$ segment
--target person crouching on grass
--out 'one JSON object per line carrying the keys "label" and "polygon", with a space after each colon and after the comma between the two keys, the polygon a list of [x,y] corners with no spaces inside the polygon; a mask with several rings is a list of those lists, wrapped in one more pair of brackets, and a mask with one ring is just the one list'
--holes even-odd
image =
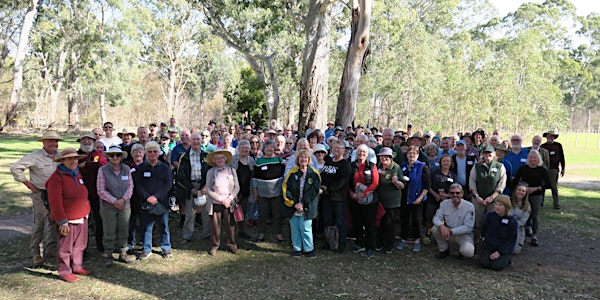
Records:
{"label": "person crouching on grass", "polygon": [[83,255],[87,246],[88,236],[88,216],[90,212],[90,204],[88,200],[88,192],[78,168],[78,160],[87,156],[83,154],[79,155],[74,148],[64,148],[59,157],[53,160],[61,163],[49,178],[46,184],[50,209],[50,217],[58,225],[56,230],[58,251],[57,257],[58,272],[61,280],[71,283],[81,279],[74,274],[89,275],[91,272],[83,267]]}
{"label": "person crouching on grass", "polygon": [[318,198],[321,181],[318,171],[311,166],[311,153],[307,150],[303,149],[297,153],[295,161],[295,167],[292,168],[284,180],[282,187],[284,199],[284,215],[289,218],[292,242],[294,250],[292,256],[298,259],[302,254],[302,248],[306,252],[309,258],[315,258],[316,254],[314,248],[314,244],[312,230],[312,220],[316,218],[318,213]]}

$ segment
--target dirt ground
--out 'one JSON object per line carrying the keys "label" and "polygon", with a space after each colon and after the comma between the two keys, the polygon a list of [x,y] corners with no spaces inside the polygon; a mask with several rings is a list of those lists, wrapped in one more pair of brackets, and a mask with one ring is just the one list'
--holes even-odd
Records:
{"label": "dirt ground", "polygon": [[[529,274],[535,281],[535,277],[542,274],[559,277],[588,276],[600,280],[600,260],[597,255],[597,249],[600,249],[600,238],[586,238],[566,233],[556,232],[544,227],[544,233],[540,237],[540,247],[525,246],[523,252],[515,261],[512,267],[513,272]],[[19,238],[26,238],[31,232],[31,225],[33,221],[32,214],[24,214],[0,216],[0,242],[4,242]],[[559,180],[559,186],[590,190],[600,190],[600,181],[594,178],[567,176]]]}

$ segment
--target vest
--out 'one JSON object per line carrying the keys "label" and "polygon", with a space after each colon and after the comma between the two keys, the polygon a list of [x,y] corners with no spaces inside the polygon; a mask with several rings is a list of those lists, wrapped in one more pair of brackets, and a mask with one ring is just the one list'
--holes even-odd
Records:
{"label": "vest", "polygon": [[[500,170],[503,165],[496,161],[492,161],[489,168],[487,168],[481,163],[477,163],[475,167],[476,169],[476,181],[477,191],[479,195],[483,198],[490,196],[494,192],[500,178]],[[490,171],[495,170],[495,173]]]}
{"label": "vest", "polygon": [[[127,190],[129,177],[133,175],[130,173],[130,169],[126,164],[121,164],[120,172],[117,174],[112,170],[112,166],[113,165],[109,164],[102,167],[101,170],[105,178],[105,189],[112,195],[117,199],[122,198]],[[99,204],[105,209],[116,209],[113,205],[107,202],[102,200]],[[126,201],[124,207],[125,208],[130,208],[130,201]],[[123,180],[126,176],[127,180]]]}

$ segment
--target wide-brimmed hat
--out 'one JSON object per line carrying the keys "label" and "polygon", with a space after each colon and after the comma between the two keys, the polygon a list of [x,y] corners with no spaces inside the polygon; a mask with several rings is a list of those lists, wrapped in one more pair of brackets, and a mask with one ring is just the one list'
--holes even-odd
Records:
{"label": "wide-brimmed hat", "polygon": [[313,151],[313,153],[319,152],[323,152],[327,153],[327,151],[324,145],[319,143],[319,144],[316,145]]}
{"label": "wide-brimmed hat", "polygon": [[373,135],[376,137],[381,136],[382,138],[383,134],[382,133],[378,131],[378,132]]}
{"label": "wide-brimmed hat", "polygon": [[167,133],[163,133],[161,136],[161,140],[164,139],[170,139],[170,137]]}
{"label": "wide-brimmed hat", "polygon": [[337,126],[334,128],[334,132],[337,131],[343,131],[343,128],[341,126]]}
{"label": "wide-brimmed hat", "polygon": [[559,134],[556,133],[552,130],[549,131],[544,133],[543,132],[543,137],[546,138],[548,134],[549,135],[553,135],[555,139],[559,137]]}
{"label": "wide-brimmed hat", "polygon": [[44,132],[42,136],[37,140],[41,142],[44,140],[63,140],[63,139],[56,131],[52,130],[47,130],[49,131]]}
{"label": "wide-brimmed hat", "polygon": [[168,133],[178,133],[180,132],[176,129],[178,128],[172,127],[168,130]]}
{"label": "wide-brimmed hat", "polygon": [[393,157],[393,152],[391,148],[387,147],[382,147],[377,155],[378,156],[388,156]]}
{"label": "wide-brimmed hat", "polygon": [[232,155],[230,151],[226,150],[217,150],[213,152],[212,152],[207,156],[206,160],[209,165],[214,167],[215,165],[214,160],[214,156],[220,154],[225,155],[226,159],[225,165],[226,163],[226,165],[230,163],[232,159]]}
{"label": "wide-brimmed hat", "polygon": [[82,132],[79,137],[76,141],[79,142],[84,138],[89,138],[95,141],[96,139],[92,132],[86,131],[84,132]]}
{"label": "wide-brimmed hat", "polygon": [[426,141],[426,139],[417,133],[415,133],[415,134],[407,139],[407,142],[410,146],[413,139],[420,139],[421,143],[421,147],[425,145]]}
{"label": "wide-brimmed hat", "polygon": [[270,134],[275,134],[276,136],[277,132],[276,131],[272,129],[267,129],[269,130],[265,133]]}
{"label": "wide-brimmed hat", "polygon": [[119,146],[111,146],[110,148],[102,153],[103,155],[104,156],[108,158],[109,156],[109,154],[113,154],[117,153],[121,154],[122,158],[123,159],[127,158],[128,154],[127,152],[123,151],[122,150]]}
{"label": "wide-brimmed hat", "polygon": [[66,148],[64,148],[60,153],[54,160],[54,162],[59,162],[63,159],[71,157],[77,157],[78,159],[82,159],[88,156],[85,154],[79,154],[74,148],[70,147]]}
{"label": "wide-brimmed hat", "polygon": [[506,147],[506,146],[502,144],[498,144],[498,145],[494,147],[495,150],[504,152],[507,153],[511,151]]}
{"label": "wide-brimmed hat", "polygon": [[122,131],[122,132],[117,133],[117,136],[120,138],[122,138],[123,135],[131,135],[132,138],[135,138],[136,134],[132,132],[129,132],[125,127]]}

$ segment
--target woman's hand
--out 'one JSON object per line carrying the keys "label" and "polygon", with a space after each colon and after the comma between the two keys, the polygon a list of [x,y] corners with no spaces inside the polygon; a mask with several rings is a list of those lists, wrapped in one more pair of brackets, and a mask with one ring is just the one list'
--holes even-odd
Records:
{"label": "woman's hand", "polygon": [[303,205],[300,201],[298,204],[297,202],[294,206],[295,210],[299,212],[302,211],[303,211]]}
{"label": "woman's hand", "polygon": [[491,260],[495,260],[499,258],[500,257],[500,253],[498,251],[494,251],[496,252],[491,253],[489,257]]}
{"label": "woman's hand", "polygon": [[117,199],[113,204],[114,207],[118,209],[117,210],[121,211],[125,208],[124,207],[125,200],[121,198],[122,199]]}
{"label": "woman's hand", "polygon": [[59,225],[58,229],[59,229],[60,234],[63,236],[67,236],[69,232],[69,227],[68,223],[64,223],[66,224]]}

